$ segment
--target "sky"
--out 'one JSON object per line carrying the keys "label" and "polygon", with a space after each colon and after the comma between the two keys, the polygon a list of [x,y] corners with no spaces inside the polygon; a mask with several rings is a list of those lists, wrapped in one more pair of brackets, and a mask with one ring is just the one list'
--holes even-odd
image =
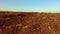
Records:
{"label": "sky", "polygon": [[29,11],[38,12],[59,12],[60,10],[60,0],[0,0],[0,10],[4,10],[7,11],[5,10],[10,11],[20,11],[31,12]]}

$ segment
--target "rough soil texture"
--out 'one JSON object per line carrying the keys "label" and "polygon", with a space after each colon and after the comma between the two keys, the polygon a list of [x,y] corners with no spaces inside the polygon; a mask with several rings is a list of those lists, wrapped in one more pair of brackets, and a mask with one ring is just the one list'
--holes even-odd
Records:
{"label": "rough soil texture", "polygon": [[28,13],[14,12],[0,12],[0,34],[60,34],[60,14],[56,13]]}

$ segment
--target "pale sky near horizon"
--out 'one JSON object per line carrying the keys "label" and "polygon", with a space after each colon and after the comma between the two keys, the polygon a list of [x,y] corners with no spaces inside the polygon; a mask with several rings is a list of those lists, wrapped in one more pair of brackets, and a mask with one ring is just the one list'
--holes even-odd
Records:
{"label": "pale sky near horizon", "polygon": [[4,10],[15,11],[39,11],[37,12],[42,11],[49,11],[47,12],[52,11],[60,11],[60,0],[0,0],[0,10]]}

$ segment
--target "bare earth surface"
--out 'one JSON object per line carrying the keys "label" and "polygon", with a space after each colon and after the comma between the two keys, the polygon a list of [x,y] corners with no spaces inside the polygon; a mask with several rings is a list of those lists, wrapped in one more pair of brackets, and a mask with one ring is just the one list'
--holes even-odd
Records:
{"label": "bare earth surface", "polygon": [[56,13],[28,13],[14,12],[0,12],[0,34],[60,34],[60,14]]}

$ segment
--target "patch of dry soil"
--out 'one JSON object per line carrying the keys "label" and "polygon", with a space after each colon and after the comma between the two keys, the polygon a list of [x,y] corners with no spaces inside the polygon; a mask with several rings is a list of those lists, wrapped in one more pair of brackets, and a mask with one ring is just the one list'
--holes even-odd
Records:
{"label": "patch of dry soil", "polygon": [[28,13],[14,12],[0,12],[0,34],[60,34],[60,14],[56,13]]}

